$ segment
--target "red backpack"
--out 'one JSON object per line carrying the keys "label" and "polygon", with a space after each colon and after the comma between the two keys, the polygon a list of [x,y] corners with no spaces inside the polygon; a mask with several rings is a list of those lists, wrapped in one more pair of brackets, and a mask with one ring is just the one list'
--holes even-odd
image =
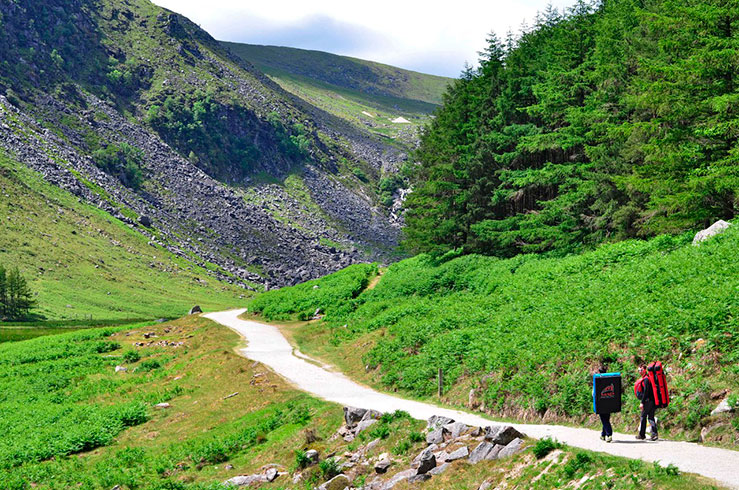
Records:
{"label": "red backpack", "polygon": [[653,388],[654,398],[656,408],[666,408],[669,404],[669,394],[667,386],[665,374],[661,362],[657,361],[649,364],[647,367],[647,376]]}
{"label": "red backpack", "polygon": [[642,400],[644,399],[644,381],[647,377],[643,377],[638,379],[635,383],[634,388],[634,392],[637,399]]}

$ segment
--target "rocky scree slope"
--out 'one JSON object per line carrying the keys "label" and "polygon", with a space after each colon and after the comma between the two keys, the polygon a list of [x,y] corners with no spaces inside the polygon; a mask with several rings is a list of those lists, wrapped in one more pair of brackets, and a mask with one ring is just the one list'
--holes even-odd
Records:
{"label": "rocky scree slope", "polygon": [[388,209],[378,205],[373,184],[385,173],[394,172],[405,155],[289,95],[252,66],[237,59],[189,20],[142,0],[131,2],[108,0],[100,2],[47,0],[28,4],[5,3],[0,6],[0,96],[0,147],[53,183],[108,211],[175,253],[205,266],[222,279],[245,284],[286,285],[322,275],[355,262],[385,258],[397,242],[399,225]]}

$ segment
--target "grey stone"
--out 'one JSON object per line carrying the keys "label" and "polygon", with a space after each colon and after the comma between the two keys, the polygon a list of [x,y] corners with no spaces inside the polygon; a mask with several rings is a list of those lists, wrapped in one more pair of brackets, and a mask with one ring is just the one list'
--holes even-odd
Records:
{"label": "grey stone", "polygon": [[448,461],[455,461],[461,459],[466,458],[470,455],[468,448],[465,446],[463,446],[450,453],[446,459]]}
{"label": "grey stone", "polygon": [[722,233],[731,226],[731,223],[721,220],[714,222],[710,227],[705,229],[698,232],[695,236],[692,243],[694,246],[699,244],[709,238]]}
{"label": "grey stone", "polygon": [[524,445],[524,441],[520,438],[516,438],[504,447],[498,454],[498,458],[502,458],[509,457],[521,451]]}
{"label": "grey stone", "polygon": [[138,219],[138,221],[142,226],[147,227],[151,227],[152,223],[151,219],[147,216],[145,215],[141,215]]}
{"label": "grey stone", "polygon": [[378,422],[374,419],[367,419],[359,422],[356,426],[354,434],[357,435],[368,428]]}
{"label": "grey stone", "polygon": [[412,469],[408,469],[410,470],[405,470],[397,473],[388,481],[382,485],[381,490],[389,490],[402,481],[406,480],[415,475],[416,471]]}
{"label": "grey stone", "polygon": [[310,465],[317,464],[319,461],[319,452],[316,450],[311,449],[311,450],[306,450],[305,455],[308,460]]}
{"label": "grey stone", "polygon": [[434,468],[427,473],[429,475],[438,475],[442,473],[448,469],[450,465],[450,463],[445,463],[441,465]]}
{"label": "grey stone", "polygon": [[728,397],[720,402],[716,408],[712,410],[711,415],[717,415],[725,413],[731,413],[735,411],[736,407],[733,407],[729,404]]}
{"label": "grey stone", "polygon": [[439,428],[429,432],[426,436],[426,442],[429,444],[441,444],[444,440],[443,433],[444,435],[444,428]]}
{"label": "grey stone", "polygon": [[383,460],[377,462],[374,466],[375,471],[379,474],[383,474],[387,472],[388,468],[392,465],[391,461],[387,459],[383,459]]}
{"label": "grey stone", "polygon": [[156,408],[161,409],[166,409],[171,407],[171,405],[170,404],[166,402],[162,402],[155,405]]}
{"label": "grey stone", "polygon": [[350,407],[346,406],[348,407],[344,407],[344,417],[347,427],[353,427],[359,422],[363,419],[368,410],[362,408]]}
{"label": "grey stone", "polygon": [[456,439],[462,434],[468,430],[468,426],[460,422],[454,422],[444,426],[444,429],[450,433],[452,438]]}
{"label": "grey stone", "polygon": [[350,484],[349,478],[345,475],[341,474],[334,477],[318,487],[318,490],[342,490],[349,486]]}
{"label": "grey stone", "polygon": [[265,473],[265,477],[268,482],[273,482],[279,475],[277,469],[273,468],[269,468]]}
{"label": "grey stone", "polygon": [[239,476],[233,477],[225,481],[223,485],[232,486],[246,486],[251,485],[255,483],[263,483],[267,481],[264,475],[241,475]]}
{"label": "grey stone", "polygon": [[116,365],[115,370],[116,373],[121,372],[127,372],[128,370],[128,368],[123,366],[117,366]]}
{"label": "grey stone", "polygon": [[495,444],[505,446],[515,439],[518,438],[524,438],[525,436],[510,425],[506,426],[498,426],[485,427],[485,440],[489,441]]}
{"label": "grey stone", "polygon": [[191,315],[199,313],[202,313],[202,310],[199,305],[194,305],[196,306],[192,307],[188,314]]}
{"label": "grey stone", "polygon": [[447,417],[434,415],[428,419],[427,427],[435,430],[442,427],[455,421],[452,419]]}
{"label": "grey stone", "polygon": [[425,474],[436,466],[436,459],[431,449],[427,448],[419,454],[416,459],[418,461],[419,465],[417,469],[417,474]]}
{"label": "grey stone", "polygon": [[492,482],[488,480],[486,480],[479,486],[478,490],[489,490],[492,486]]}
{"label": "grey stone", "polygon": [[411,483],[416,483],[423,482],[429,480],[432,476],[426,473],[422,473],[424,474],[417,474],[408,478],[408,482]]}
{"label": "grey stone", "polygon": [[486,441],[483,441],[470,453],[469,458],[469,462],[474,464],[484,460],[491,460],[496,459],[497,456],[502,447]]}

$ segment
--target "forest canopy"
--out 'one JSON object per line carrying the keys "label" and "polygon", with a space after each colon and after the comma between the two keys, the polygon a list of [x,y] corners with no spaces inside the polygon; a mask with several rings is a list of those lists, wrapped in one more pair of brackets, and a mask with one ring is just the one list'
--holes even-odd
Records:
{"label": "forest canopy", "polygon": [[453,249],[504,256],[534,252],[572,253],[604,241],[678,232],[707,225],[717,219],[732,219],[739,210],[739,3],[723,0],[605,0],[594,3],[579,1],[564,13],[550,7],[536,19],[535,25],[503,40],[491,34],[477,68],[468,68],[445,95],[443,105],[423,134],[412,179],[414,189],[407,202],[405,246],[411,251],[442,253]]}

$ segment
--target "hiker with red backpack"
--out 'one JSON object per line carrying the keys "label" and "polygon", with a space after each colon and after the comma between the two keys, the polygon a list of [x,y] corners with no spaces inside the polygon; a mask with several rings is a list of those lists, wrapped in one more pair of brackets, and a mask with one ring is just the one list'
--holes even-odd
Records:
{"label": "hiker with red backpack", "polygon": [[663,408],[669,405],[669,397],[664,372],[660,362],[654,362],[646,366],[643,365],[639,367],[639,379],[635,382],[634,390],[637,397],[640,401],[641,417],[639,431],[636,437],[639,440],[646,440],[646,426],[648,420],[651,433],[651,440],[655,442],[658,438],[658,430],[655,418],[655,412],[657,408]]}

